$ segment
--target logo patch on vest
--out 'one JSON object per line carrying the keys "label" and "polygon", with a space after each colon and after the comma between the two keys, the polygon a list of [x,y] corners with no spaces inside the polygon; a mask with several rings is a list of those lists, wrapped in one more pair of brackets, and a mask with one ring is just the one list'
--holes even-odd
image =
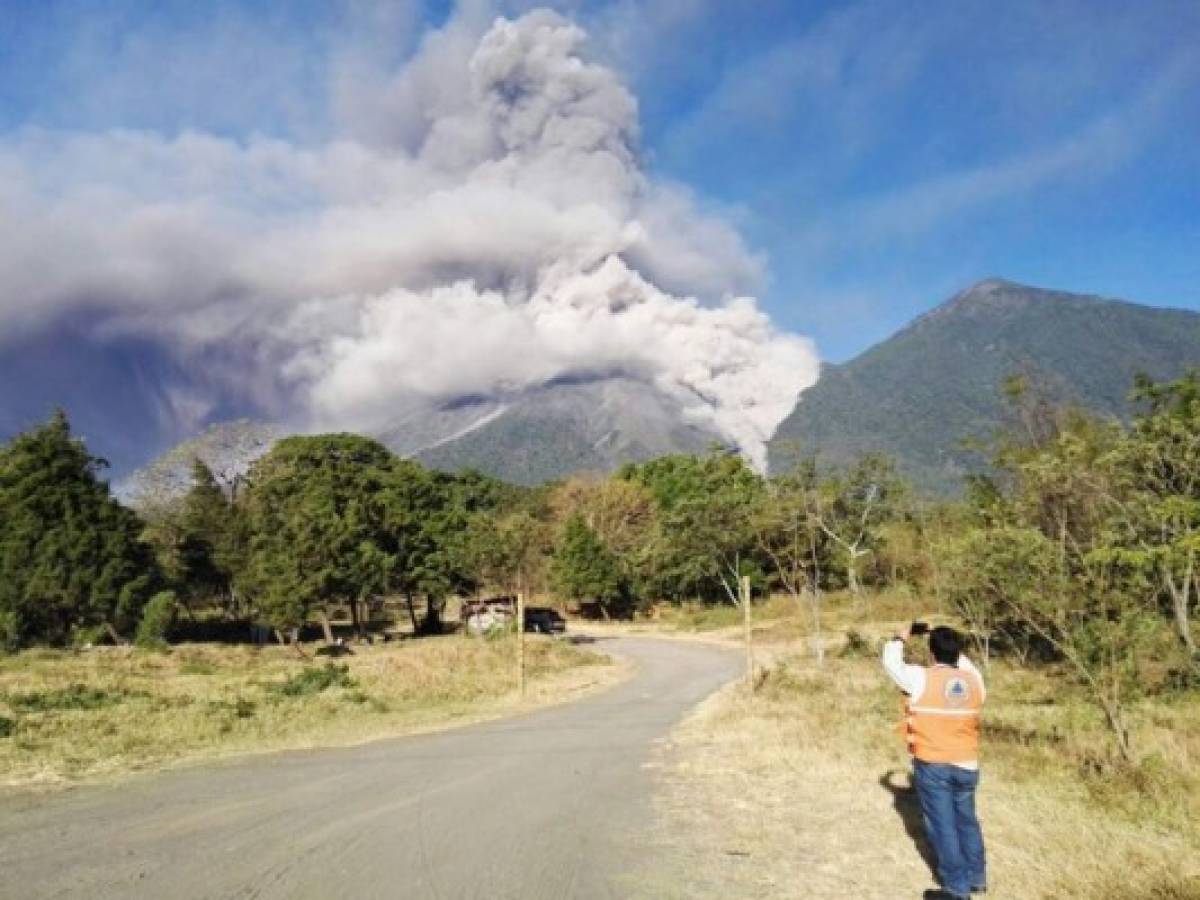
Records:
{"label": "logo patch on vest", "polygon": [[966,679],[959,677],[954,677],[947,680],[944,689],[944,696],[947,706],[956,708],[965,706],[970,700],[970,689]]}

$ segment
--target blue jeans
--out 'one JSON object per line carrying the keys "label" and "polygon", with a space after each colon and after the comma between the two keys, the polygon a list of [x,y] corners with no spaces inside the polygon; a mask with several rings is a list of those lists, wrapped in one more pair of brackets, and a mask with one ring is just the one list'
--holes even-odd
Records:
{"label": "blue jeans", "polygon": [[972,887],[986,886],[985,851],[980,827],[975,810],[975,793],[980,773],[948,764],[928,763],[914,759],[914,782],[922,811],[927,836],[936,856],[939,879],[944,890],[961,897],[967,897]]}

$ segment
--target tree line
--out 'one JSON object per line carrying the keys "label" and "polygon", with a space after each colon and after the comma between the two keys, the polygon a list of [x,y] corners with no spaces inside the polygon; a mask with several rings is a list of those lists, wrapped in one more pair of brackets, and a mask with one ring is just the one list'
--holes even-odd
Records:
{"label": "tree line", "polygon": [[[136,511],[117,501],[102,478],[105,462],[91,455],[61,413],[0,449],[0,561],[0,639],[8,648],[126,638],[136,633],[153,598],[161,598],[151,612],[158,623],[172,604],[189,616],[202,608],[235,620],[259,621],[285,636],[303,624],[345,611],[357,627],[369,606],[388,596],[405,600],[418,633],[438,633],[446,599],[487,590],[550,592],[599,616],[624,616],[655,601],[736,602],[738,577],[749,574],[759,593],[780,585],[799,595],[808,585],[847,583],[857,590],[866,574],[863,559],[870,555],[902,489],[886,461],[870,458],[845,476],[763,479],[739,457],[718,447],[702,456],[677,455],[626,466],[611,477],[582,476],[534,488],[510,485],[476,472],[443,473],[399,457],[371,438],[346,434],[289,437],[276,443],[243,477],[222,483],[202,461],[194,461],[190,488],[183,496],[142,497]],[[819,512],[820,533],[805,534],[804,554],[793,553],[812,510]],[[795,488],[816,488],[813,507],[795,505]]]}
{"label": "tree line", "polygon": [[838,589],[864,596],[873,588],[899,586],[935,598],[965,621],[984,658],[999,651],[1028,664],[1065,663],[1091,692],[1127,751],[1127,701],[1150,684],[1187,686],[1198,681],[1193,621],[1200,591],[1200,379],[1195,373],[1170,383],[1137,382],[1137,414],[1128,425],[1049,403],[1020,378],[1007,384],[1013,421],[991,441],[988,474],[970,476],[963,499],[940,503],[916,496],[883,456],[865,456],[847,467],[827,468],[803,457],[790,471],[766,479],[723,448],[627,464],[611,476],[580,476],[533,488],[510,485],[475,472],[445,473],[399,458],[373,439],[347,434],[287,437],[254,463],[245,478],[222,483],[197,460],[187,494],[144,501],[136,512],[115,501],[102,477],[103,465],[73,436],[64,414],[0,447],[0,638],[6,648],[165,633],[174,612],[206,609],[233,620],[262,622],[284,639],[302,624],[346,612],[357,627],[383,598],[400,598],[417,633],[437,633],[447,599],[490,591],[542,591],[599,616],[625,616],[658,602],[739,603],[738,580],[749,576],[755,595],[787,593],[808,615],[819,639],[823,596]]}

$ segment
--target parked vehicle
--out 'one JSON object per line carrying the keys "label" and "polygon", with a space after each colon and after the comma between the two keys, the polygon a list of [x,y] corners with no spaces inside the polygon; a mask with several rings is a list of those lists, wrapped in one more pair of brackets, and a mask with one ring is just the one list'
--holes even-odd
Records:
{"label": "parked vehicle", "polygon": [[527,607],[524,611],[524,628],[526,632],[536,632],[546,634],[558,634],[565,633],[567,629],[566,620],[557,610],[545,607]]}
{"label": "parked vehicle", "polygon": [[[492,598],[465,600],[462,605],[461,620],[465,629],[472,634],[484,634],[494,628],[510,626],[516,615],[516,598],[512,596],[497,596]],[[527,607],[524,611],[524,631],[547,634],[562,634],[567,630],[566,621],[559,611],[548,607]]]}
{"label": "parked vehicle", "polygon": [[511,596],[500,596],[483,599],[464,600],[461,611],[461,620],[467,633],[478,635],[484,634],[495,628],[501,628],[509,626],[515,618],[516,610],[516,598]]}

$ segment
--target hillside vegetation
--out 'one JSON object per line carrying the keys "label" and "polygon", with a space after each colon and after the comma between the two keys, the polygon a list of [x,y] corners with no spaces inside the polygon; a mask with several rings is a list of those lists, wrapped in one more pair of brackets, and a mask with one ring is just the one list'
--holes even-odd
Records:
{"label": "hillside vegetation", "polygon": [[845,364],[826,366],[818,383],[804,392],[794,412],[779,426],[771,445],[771,469],[784,472],[797,457],[814,455],[828,465],[844,465],[867,453],[883,453],[895,458],[899,471],[924,490],[946,495],[960,490],[964,473],[981,470],[987,457],[964,445],[964,439],[985,439],[1011,422],[998,386],[1014,373],[1028,377],[1057,402],[1074,404],[1093,413],[1128,420],[1133,411],[1128,394],[1135,375],[1144,374],[1158,380],[1175,378],[1200,364],[1200,313],[1156,308],[991,280],[977,284]]}

